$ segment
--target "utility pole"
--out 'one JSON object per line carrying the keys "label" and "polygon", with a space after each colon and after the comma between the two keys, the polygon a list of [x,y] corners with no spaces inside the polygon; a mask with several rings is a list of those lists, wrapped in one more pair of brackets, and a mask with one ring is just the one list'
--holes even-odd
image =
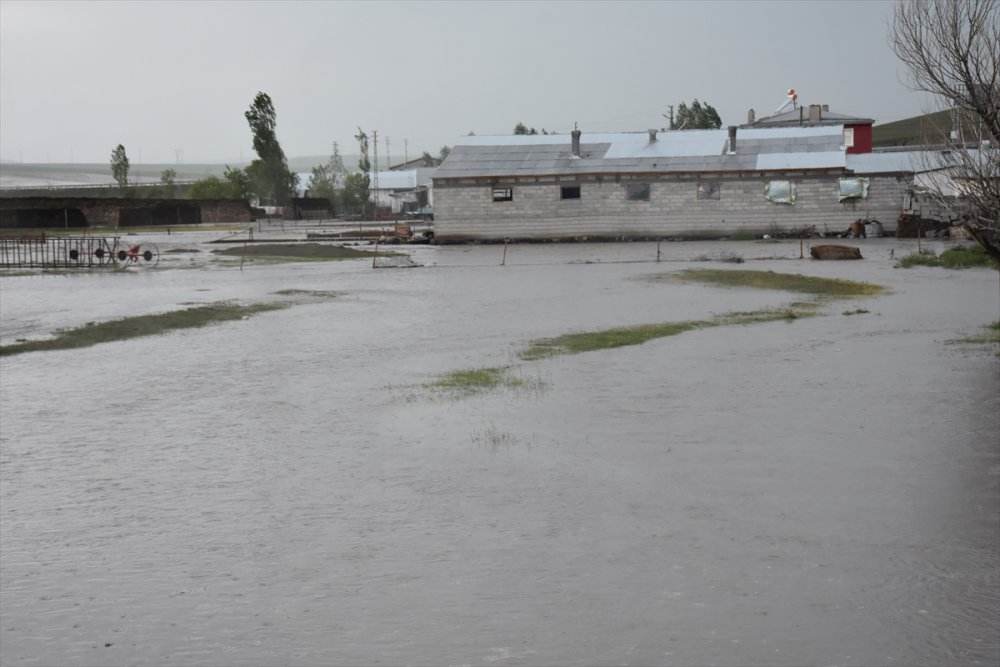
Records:
{"label": "utility pole", "polygon": [[374,206],[374,219],[378,221],[379,205],[379,198],[378,151],[377,130],[372,130],[372,144],[374,149],[373,158],[372,175],[373,173],[372,183],[375,197]]}
{"label": "utility pole", "polygon": [[391,166],[390,147],[390,139],[387,135],[385,139],[386,147],[386,159],[387,169],[391,169],[392,165]]}
{"label": "utility pole", "polygon": [[408,163],[408,139],[404,138],[404,168],[406,163]]}

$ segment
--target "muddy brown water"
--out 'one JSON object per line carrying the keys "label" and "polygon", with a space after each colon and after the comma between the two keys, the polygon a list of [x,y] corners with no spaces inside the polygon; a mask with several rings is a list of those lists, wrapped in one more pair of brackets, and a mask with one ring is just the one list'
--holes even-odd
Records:
{"label": "muddy brown water", "polygon": [[[993,270],[894,269],[892,257],[915,249],[915,242],[884,239],[858,242],[866,258],[858,263],[799,260],[799,243],[664,243],[656,264],[656,243],[511,246],[501,267],[502,246],[422,247],[411,251],[423,268],[372,270],[369,260],[283,264],[224,262],[208,253],[167,253],[155,271],[0,277],[0,341],[43,336],[61,327],[203,302],[295,298],[300,304],[238,322],[68,351],[29,353],[0,359],[0,656],[3,665],[996,665],[1000,659],[1000,442],[1000,362],[993,348],[951,343],[1000,318],[1000,286]],[[805,300],[798,294],[641,280],[695,266],[772,270],[870,281],[890,288],[883,296],[825,303],[818,318],[694,331],[630,347],[522,363],[515,354],[529,339],[620,325],[693,319]],[[528,387],[459,398],[422,387],[447,371],[509,365]],[[157,238],[160,249],[208,248],[196,234]],[[747,257],[743,266],[689,261],[725,252]],[[282,297],[280,290],[337,291],[337,298]]]}

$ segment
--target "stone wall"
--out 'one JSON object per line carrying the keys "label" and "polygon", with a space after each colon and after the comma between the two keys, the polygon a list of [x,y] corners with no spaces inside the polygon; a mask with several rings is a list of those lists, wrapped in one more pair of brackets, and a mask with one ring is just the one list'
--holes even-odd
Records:
{"label": "stone wall", "polygon": [[[852,222],[867,217],[881,221],[886,232],[893,232],[910,183],[903,176],[872,176],[867,198],[843,203],[838,201],[840,173],[813,176],[727,176],[714,178],[678,177],[627,178],[610,176],[575,179],[540,178],[535,182],[460,183],[439,181],[435,183],[435,232],[438,242],[511,239],[532,240],[598,238],[711,238],[742,232],[757,234],[796,234],[810,226],[820,233],[844,233]],[[765,183],[770,180],[790,180],[796,185],[796,204],[774,204],[764,197]],[[629,184],[649,184],[649,201],[632,201],[626,196]],[[698,199],[699,183],[712,182],[718,184],[718,199]],[[560,187],[580,186],[580,199],[561,199]],[[512,188],[513,201],[493,201],[494,189]]]}

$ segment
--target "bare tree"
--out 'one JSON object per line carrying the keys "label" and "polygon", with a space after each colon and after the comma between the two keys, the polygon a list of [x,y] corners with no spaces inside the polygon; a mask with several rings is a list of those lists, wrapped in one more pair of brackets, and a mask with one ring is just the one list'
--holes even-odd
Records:
{"label": "bare tree", "polygon": [[960,121],[940,141],[947,150],[940,153],[933,168],[948,171],[961,196],[953,197],[938,188],[939,199],[958,213],[959,206],[964,207],[964,225],[972,237],[983,246],[987,253],[1000,265],[1000,45],[1000,0],[897,0],[889,38],[893,50],[908,69],[911,88],[937,96],[942,108],[954,109]]}

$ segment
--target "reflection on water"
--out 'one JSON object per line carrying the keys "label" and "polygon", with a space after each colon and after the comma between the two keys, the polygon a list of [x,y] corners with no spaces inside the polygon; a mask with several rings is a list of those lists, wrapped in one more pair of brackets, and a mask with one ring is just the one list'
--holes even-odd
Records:
{"label": "reflection on water", "polygon": [[[1000,318],[995,272],[894,269],[887,255],[905,242],[889,239],[864,244],[865,262],[799,262],[797,244],[668,244],[655,264],[655,244],[512,246],[502,267],[500,246],[421,248],[413,257],[426,268],[372,271],[367,261],[150,271],[144,273],[2,278],[3,342],[89,321],[224,299],[273,300],[279,290],[332,290],[339,294],[234,323],[70,351],[19,355],[0,360],[0,658],[3,665],[654,664],[702,665],[995,664],[1000,659],[998,551],[1000,360],[980,348],[945,344]],[[691,265],[680,260],[723,252],[791,258],[754,261],[741,267],[868,280],[891,288],[883,297],[824,305],[822,318],[695,331],[631,347],[521,363],[515,354],[529,339],[625,324],[682,320],[789,303],[797,295],[635,280]],[[508,366],[539,390],[495,392],[458,399],[429,393],[420,386],[451,370]],[[861,306],[871,312],[846,318],[841,312]]]}

